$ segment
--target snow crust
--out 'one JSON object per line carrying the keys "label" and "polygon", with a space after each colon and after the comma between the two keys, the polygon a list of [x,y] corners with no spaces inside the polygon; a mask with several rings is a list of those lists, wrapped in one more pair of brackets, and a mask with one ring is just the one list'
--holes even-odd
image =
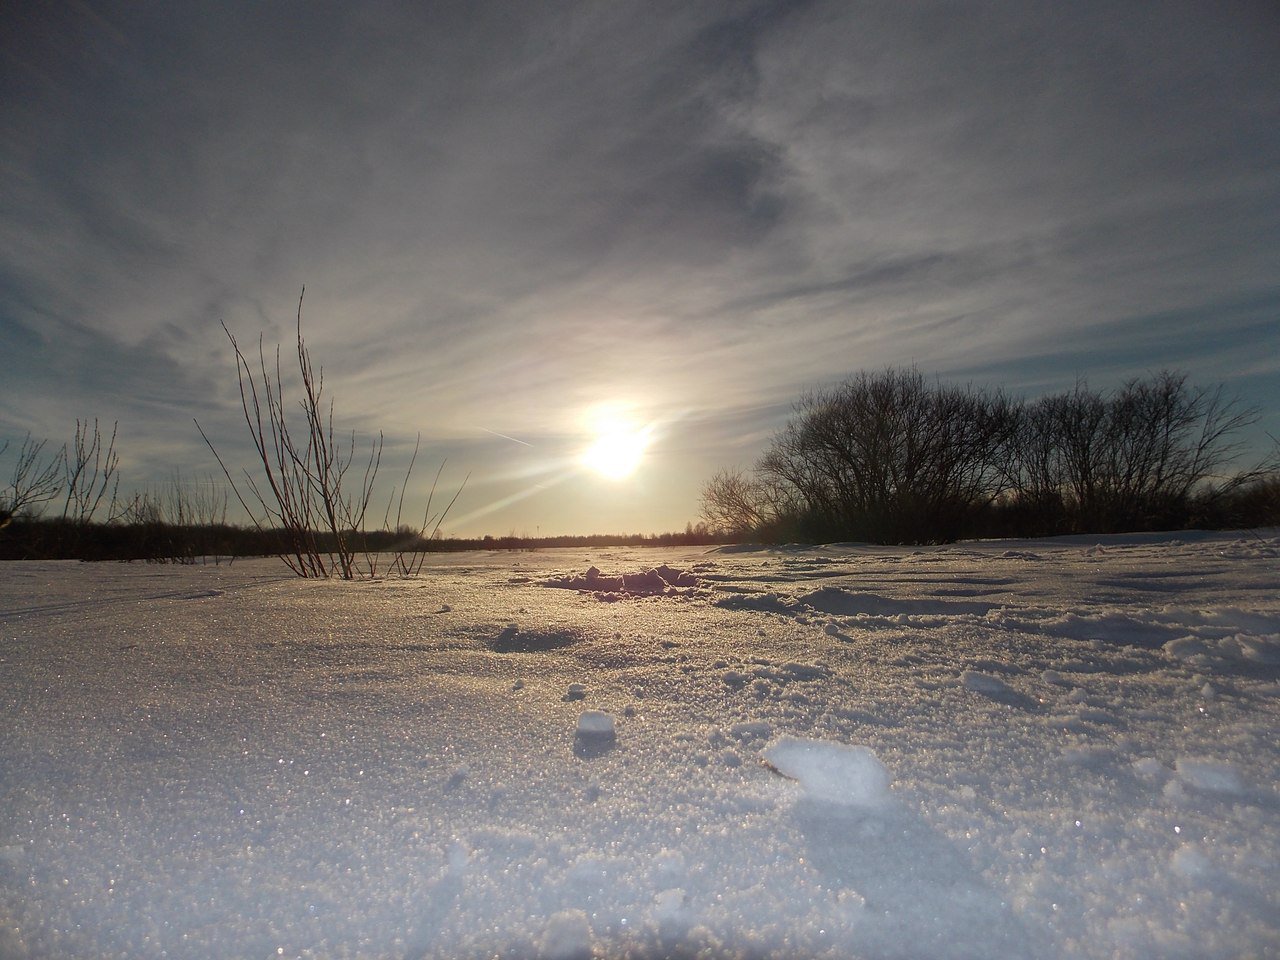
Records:
{"label": "snow crust", "polygon": [[922,549],[840,546],[695,550],[574,549],[432,557],[422,579],[325,584],[292,580],[276,560],[190,568],[111,564],[0,564],[0,958],[661,958],[1220,958],[1280,956],[1280,537],[1269,531],[972,543]]}

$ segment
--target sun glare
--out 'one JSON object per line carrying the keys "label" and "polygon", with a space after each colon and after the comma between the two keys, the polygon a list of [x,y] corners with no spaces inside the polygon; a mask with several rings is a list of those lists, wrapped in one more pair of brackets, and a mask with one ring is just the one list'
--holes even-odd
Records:
{"label": "sun glare", "polygon": [[583,464],[598,474],[609,479],[620,480],[632,475],[640,464],[650,441],[650,428],[641,428],[622,420],[610,418],[601,420],[595,427],[596,438],[581,457]]}

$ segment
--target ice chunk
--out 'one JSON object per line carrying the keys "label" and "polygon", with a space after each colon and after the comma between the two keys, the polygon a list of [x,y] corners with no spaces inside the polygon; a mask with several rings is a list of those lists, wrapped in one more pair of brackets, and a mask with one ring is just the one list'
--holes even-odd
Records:
{"label": "ice chunk", "polygon": [[825,802],[858,807],[882,807],[891,801],[891,774],[869,747],[806,738],[782,737],[763,752],[763,759],[777,772],[800,783],[809,798]]}

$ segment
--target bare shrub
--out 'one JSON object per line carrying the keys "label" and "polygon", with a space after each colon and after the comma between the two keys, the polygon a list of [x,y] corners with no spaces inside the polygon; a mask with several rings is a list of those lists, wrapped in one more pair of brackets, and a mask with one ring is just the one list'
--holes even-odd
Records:
{"label": "bare shrub", "polygon": [[125,526],[133,528],[136,547],[148,562],[192,565],[212,555],[217,563],[217,536],[225,528],[228,499],[225,490],[218,490],[211,477],[201,482],[186,481],[176,469],[170,479],[158,487],[135,495],[119,509],[118,518]]}
{"label": "bare shrub", "polygon": [[[268,368],[263,340],[259,337],[258,364],[251,364],[230,330],[223,326],[235,354],[242,410],[256,454],[258,477],[245,470],[237,481],[197,421],[196,425],[231,486],[234,495],[259,531],[279,530],[285,542],[280,557],[300,577],[357,577],[357,556],[363,555],[377,573],[363,533],[382,458],[384,439],[381,433],[370,443],[367,455],[357,456],[356,435],[340,436],[334,429],[333,401],[324,399],[323,369],[314,365],[301,330],[302,299],[300,295],[296,321],[296,356],[302,396],[298,403],[303,422],[297,427],[286,403],[280,348],[276,348],[273,368]],[[399,555],[398,569],[405,574],[413,567]],[[430,502],[423,528],[430,524]]]}
{"label": "bare shrub", "polygon": [[[402,483],[398,488],[392,487],[383,520],[383,530],[394,530],[388,572],[403,577],[415,577],[420,574],[430,542],[440,540],[441,526],[466,485],[468,475],[445,507],[437,513],[432,512],[440,478],[448,461],[442,462],[436,473],[429,491],[421,522],[416,528],[404,522],[404,498],[420,451],[421,437],[419,433]],[[366,562],[371,576],[376,576],[379,568],[379,553],[365,549]],[[391,506],[396,504],[395,525],[391,528]]]}

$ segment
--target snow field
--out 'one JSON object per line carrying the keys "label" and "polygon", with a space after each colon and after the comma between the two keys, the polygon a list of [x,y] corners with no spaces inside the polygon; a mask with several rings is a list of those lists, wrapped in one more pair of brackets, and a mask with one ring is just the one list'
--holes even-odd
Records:
{"label": "snow field", "polygon": [[10,564],[0,570],[0,957],[660,957],[1231,957],[1280,953],[1277,665],[1268,658],[1280,634],[1275,537],[1203,536],[961,545],[920,551],[853,547],[716,551],[555,551],[438,558],[427,580],[346,584],[287,581],[270,562],[178,570],[119,565]]}

